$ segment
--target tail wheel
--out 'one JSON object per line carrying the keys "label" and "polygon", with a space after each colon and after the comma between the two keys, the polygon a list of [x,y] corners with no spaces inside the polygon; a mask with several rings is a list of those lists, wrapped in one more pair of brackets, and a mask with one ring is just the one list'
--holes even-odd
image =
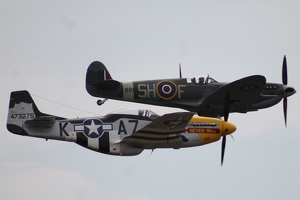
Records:
{"label": "tail wheel", "polygon": [[104,100],[99,99],[98,101],[97,99],[97,105],[100,106],[105,103],[108,99],[104,99]]}
{"label": "tail wheel", "polygon": [[103,101],[99,99],[98,101],[97,99],[97,105],[100,106],[103,104]]}

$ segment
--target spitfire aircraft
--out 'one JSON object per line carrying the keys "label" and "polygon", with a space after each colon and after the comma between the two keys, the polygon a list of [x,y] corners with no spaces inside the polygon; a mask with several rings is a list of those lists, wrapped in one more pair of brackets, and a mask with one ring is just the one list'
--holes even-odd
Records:
{"label": "spitfire aircraft", "polygon": [[270,107],[278,103],[283,99],[285,124],[286,124],[287,104],[287,97],[292,95],[297,91],[292,87],[288,86],[287,68],[286,57],[284,56],[282,71],[282,80],[283,84],[275,83],[266,83],[266,77],[259,75],[248,76],[230,83],[219,82],[208,76],[204,77],[182,78],[180,69],[180,78],[174,79],[152,80],[128,82],[121,82],[114,80],[105,66],[100,61],[95,61],[91,63],[87,70],[86,79],[86,89],[89,94],[95,97],[100,97],[105,98],[104,101],[98,99],[97,104],[102,105],[108,99],[112,99],[163,106],[179,108],[198,113],[199,116],[219,117],[223,116],[224,110],[224,102],[228,102],[229,112],[246,113],[250,111],[257,111],[257,110]]}
{"label": "spitfire aircraft", "polygon": [[176,149],[203,145],[218,141],[222,137],[221,163],[223,163],[226,139],[226,135],[233,133],[236,129],[235,125],[229,122],[215,118],[195,116],[193,112],[180,112],[167,114],[160,116],[149,110],[139,109],[133,109],[116,112],[100,117],[95,117],[68,119],[40,112],[33,100],[28,91],[16,91],[11,93],[7,121],[7,129],[14,134],[40,138],[74,142],[88,149],[103,153],[112,155],[129,156],[138,155],[145,149],[168,148],[172,148]]}

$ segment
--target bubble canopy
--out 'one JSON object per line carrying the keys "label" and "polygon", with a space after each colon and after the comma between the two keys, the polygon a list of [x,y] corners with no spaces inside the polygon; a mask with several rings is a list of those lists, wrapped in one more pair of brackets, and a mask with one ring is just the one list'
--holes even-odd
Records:
{"label": "bubble canopy", "polygon": [[159,116],[159,115],[150,110],[146,109],[130,108],[128,109],[124,109],[112,112],[109,114],[119,114],[130,115],[134,115],[139,116],[146,117],[153,120],[153,119],[157,119]]}

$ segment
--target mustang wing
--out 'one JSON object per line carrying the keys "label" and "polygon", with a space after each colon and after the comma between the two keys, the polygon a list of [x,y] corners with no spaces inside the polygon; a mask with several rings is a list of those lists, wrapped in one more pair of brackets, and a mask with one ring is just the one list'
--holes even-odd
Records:
{"label": "mustang wing", "polygon": [[142,148],[148,148],[153,149],[160,145],[165,144],[165,145],[177,143],[181,143],[180,135],[182,133],[192,117],[193,117],[194,113],[190,112],[183,112],[177,113],[166,114],[158,118],[146,126],[129,136],[123,139],[122,143],[130,144],[130,145]]}
{"label": "mustang wing", "polygon": [[198,107],[200,111],[198,114],[206,116],[223,116],[223,110],[225,99],[225,94],[228,89],[230,92],[230,112],[240,112],[244,113],[250,110],[254,110],[251,107],[259,97],[264,87],[266,82],[266,77],[259,75],[255,75],[246,77],[230,83],[222,87],[218,90],[206,98]]}

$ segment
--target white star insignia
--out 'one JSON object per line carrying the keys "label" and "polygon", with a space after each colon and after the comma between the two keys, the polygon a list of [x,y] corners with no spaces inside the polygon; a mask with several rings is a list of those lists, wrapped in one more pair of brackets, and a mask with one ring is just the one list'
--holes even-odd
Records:
{"label": "white star insignia", "polygon": [[102,126],[103,125],[95,125],[94,120],[92,120],[91,125],[86,125],[86,126],[89,130],[88,136],[89,134],[90,136],[93,132],[97,134],[98,135],[99,135],[98,128]]}

